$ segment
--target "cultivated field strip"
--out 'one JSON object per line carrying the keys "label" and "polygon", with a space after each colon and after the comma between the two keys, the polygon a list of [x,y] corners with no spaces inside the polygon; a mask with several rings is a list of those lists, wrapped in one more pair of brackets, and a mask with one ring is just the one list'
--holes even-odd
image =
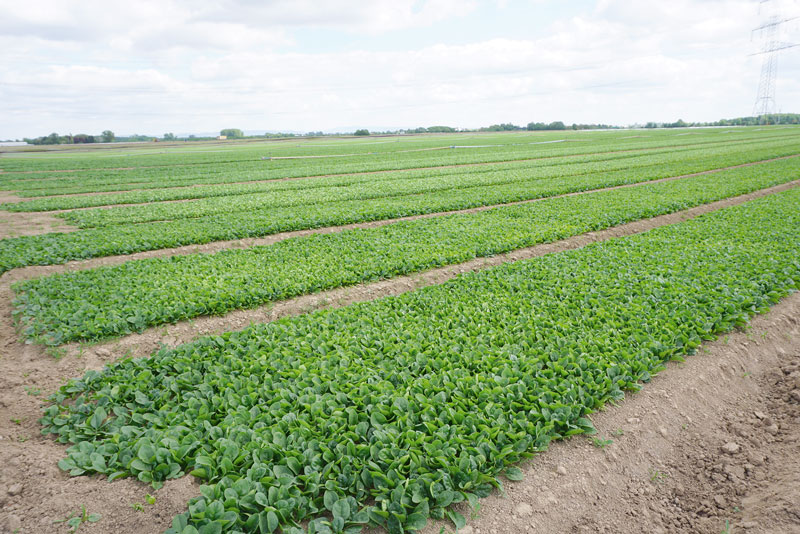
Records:
{"label": "cultivated field strip", "polygon": [[[230,214],[222,218],[213,216],[201,218],[92,229],[64,234],[48,234],[0,240],[0,273],[18,267],[64,263],[69,261],[161,249],[262,236],[305,229],[321,228],[465,209],[497,204],[504,204],[578,191],[595,189],[656,179],[653,175],[632,176],[629,172],[615,171],[608,174],[585,175],[582,182],[576,184],[574,179],[543,180],[500,186],[475,187],[457,191],[444,191],[422,195],[417,194],[390,198],[336,202],[307,206],[300,210],[293,207],[277,208]],[[687,170],[685,165],[676,164],[658,172],[667,176],[680,174],[679,169]],[[746,153],[740,158],[748,160]],[[728,162],[739,161],[728,158]]]}
{"label": "cultivated field strip", "polygon": [[301,521],[312,520],[312,532],[342,531],[371,522],[397,532],[422,529],[428,518],[449,517],[460,528],[465,519],[449,505],[466,500],[473,506],[505,477],[519,479],[516,462],[546,448],[550,441],[592,429],[587,414],[637,388],[670,359],[692,354],[702,341],[746,323],[747,319],[800,287],[800,190],[794,189],[669,227],[463,276],[445,284],[334,311],[315,313],[204,339],[139,360],[126,359],[69,383],[54,397],[42,423],[62,442],[74,444],[60,465],[74,475],[100,472],[112,478],[131,476],[153,484],[191,472],[208,482],[168,533],[295,531]]}
{"label": "cultivated field strip", "polygon": [[[441,284],[465,273],[479,271],[499,265],[585,247],[590,244],[646,232],[653,229],[686,221],[701,215],[795,188],[800,186],[800,179],[795,181],[672,213],[639,220],[600,230],[581,234],[554,242],[544,243],[487,257],[480,257],[460,263],[377,281],[332,289],[265,304],[256,308],[238,310],[215,316],[203,316],[148,328],[141,332],[91,343],[75,342],[64,344],[56,349],[59,355],[73,356],[80,359],[91,353],[88,345],[131,357],[143,357],[163,347],[175,347],[202,337],[243,329],[256,323],[272,322],[285,317],[291,317],[319,310],[337,309],[351,304],[375,300],[379,298],[398,295],[420,288]],[[8,303],[7,316],[12,317],[13,292],[10,287],[15,281],[26,280],[42,276],[41,270],[60,269],[60,265],[51,267],[16,270],[0,284],[0,291],[6,291]],[[85,368],[99,370],[108,360],[99,359]]]}
{"label": "cultivated field strip", "polygon": [[[507,133],[491,133],[472,136],[459,133],[445,136],[431,135],[394,136],[382,139],[334,138],[323,139],[239,140],[235,142],[188,144],[181,142],[169,145],[150,146],[120,145],[116,147],[93,146],[78,150],[59,150],[66,147],[38,147],[34,150],[49,152],[42,159],[40,154],[20,152],[2,161],[2,167],[6,172],[47,171],[64,171],[128,169],[135,165],[136,169],[172,166],[218,166],[223,164],[257,160],[265,155],[292,156],[393,155],[397,153],[418,152],[434,149],[445,149],[454,145],[490,145],[495,148],[548,144],[563,138],[567,132],[525,132]],[[668,144],[682,144],[688,141],[662,134]],[[609,145],[618,139],[618,132],[609,132],[611,139],[605,140]],[[744,137],[752,135],[754,131],[743,130],[736,133]],[[654,132],[646,137],[658,137],[659,132]],[[595,141],[586,137],[580,141]],[[779,129],[773,129],[772,135]],[[94,152],[87,157],[89,151]]]}
{"label": "cultivated field strip", "polygon": [[800,174],[799,157],[660,183],[553,199],[471,213],[407,221],[375,228],[289,239],[264,247],[134,261],[113,267],[86,270],[27,281],[14,287],[19,294],[14,309],[26,337],[54,345],[77,340],[93,340],[142,330],[147,327],[203,315],[216,315],[323,290],[378,280],[488,256],[672,212],[796,180]]}
{"label": "cultivated field strip", "polygon": [[[597,141],[586,138],[574,138],[565,143],[535,147],[508,146],[500,150],[496,148],[464,149],[404,155],[412,158],[376,154],[355,158],[351,161],[263,160],[236,162],[227,167],[223,165],[210,165],[203,171],[186,167],[169,167],[153,169],[132,168],[122,171],[99,170],[93,173],[82,173],[78,176],[49,176],[45,179],[28,176],[20,183],[8,180],[14,176],[5,172],[0,178],[0,186],[4,189],[13,189],[28,184],[19,193],[28,196],[159,188],[197,184],[227,183],[293,177],[310,177],[327,175],[428,168],[432,166],[468,165],[575,156],[579,159],[605,153],[671,148],[732,145],[772,140],[778,141],[798,138],[796,131],[789,130],[785,132],[750,132],[734,137],[717,133],[704,133],[700,139],[649,139],[643,142]],[[31,163],[36,165],[47,164],[46,160],[40,159]],[[172,155],[172,161],[182,161]]]}
{"label": "cultivated field strip", "polygon": [[[792,140],[748,142],[745,146],[727,144],[713,147],[697,147],[693,146],[632,152],[594,154],[590,156],[553,158],[547,160],[519,161],[475,165],[470,167],[431,167],[406,171],[385,171],[352,175],[330,175],[308,179],[285,179],[228,184],[207,185],[197,184],[186,187],[141,190],[88,196],[82,195],[46,197],[0,204],[0,209],[15,212],[64,210],[123,204],[140,204],[154,202],[163,202],[292,190],[351,186],[367,182],[380,183],[398,180],[427,179],[457,175],[467,175],[496,172],[528,171],[527,177],[581,174],[599,169],[605,171],[629,167],[639,167],[664,162],[699,157],[707,158],[741,152],[753,153],[760,148],[794,147],[800,152],[800,140]],[[568,169],[553,169],[549,167],[566,165]]]}
{"label": "cultivated field strip", "polygon": [[230,196],[218,196],[177,203],[160,202],[134,206],[125,206],[73,211],[59,214],[69,224],[82,228],[95,228],[107,226],[225,215],[282,207],[302,206],[345,201],[378,199],[449,191],[457,195],[460,190],[508,186],[535,191],[537,186],[549,183],[554,180],[569,181],[578,190],[598,182],[599,177],[607,177],[605,183],[619,183],[626,175],[631,182],[683,174],[800,153],[800,142],[781,146],[769,146],[740,152],[727,147],[716,154],[689,153],[685,159],[673,154],[665,154],[628,159],[536,168],[504,169],[488,172],[454,172],[438,175],[400,179],[396,178],[353,181],[352,177],[329,186],[306,188],[295,186],[304,184],[297,182],[279,182],[272,185],[272,191]]}

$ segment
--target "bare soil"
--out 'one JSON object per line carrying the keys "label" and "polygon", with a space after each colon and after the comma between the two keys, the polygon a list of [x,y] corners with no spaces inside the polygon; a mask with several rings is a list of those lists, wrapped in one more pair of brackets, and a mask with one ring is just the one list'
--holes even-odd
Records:
{"label": "bare soil", "polygon": [[78,230],[77,227],[69,225],[62,219],[53,216],[52,214],[44,212],[20,212],[22,213],[0,211],[0,239],[15,237],[45,234],[55,232],[61,232],[65,233]]}

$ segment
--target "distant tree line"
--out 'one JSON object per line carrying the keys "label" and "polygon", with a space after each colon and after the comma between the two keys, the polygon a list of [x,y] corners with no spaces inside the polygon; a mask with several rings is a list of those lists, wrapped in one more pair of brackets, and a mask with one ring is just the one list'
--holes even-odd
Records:
{"label": "distant tree line", "polygon": [[109,130],[105,130],[101,135],[77,134],[72,134],[60,135],[54,132],[49,135],[36,138],[23,138],[23,141],[33,145],[47,145],[70,144],[106,143],[115,141],[115,134]]}
{"label": "distant tree line", "polygon": [[800,124],[800,114],[788,113],[782,113],[780,114],[772,114],[756,117],[756,116],[733,118],[735,119],[723,119],[712,122],[687,122],[681,119],[675,122],[671,123],[647,122],[644,128],[670,128],[693,127],[735,126],[775,125],[776,124]]}
{"label": "distant tree line", "polygon": [[[617,129],[623,126],[600,124],[581,124],[575,123],[568,125],[561,121],[547,122],[529,122],[525,127],[509,123],[501,123],[475,129],[456,128],[443,125],[405,129],[370,132],[366,129],[358,129],[352,133],[357,136],[411,134],[471,132],[536,131],[588,130],[599,129]],[[712,122],[687,122],[681,119],[670,123],[648,121],[643,127],[648,129],[659,128],[747,126],[782,124],[800,124],[800,114],[788,113],[782,113],[755,117],[742,117],[731,119],[723,119]],[[77,144],[121,142],[146,142],[159,140],[158,136],[134,134],[127,136],[117,136],[109,129],[99,135],[79,134],[60,135],[56,133],[36,138],[24,138],[23,141],[35,145]],[[227,128],[220,131],[220,135],[232,139],[263,139],[305,137],[320,137],[328,135],[342,135],[339,133],[327,134],[321,131],[310,131],[305,134],[287,133],[266,133],[258,135],[245,135],[242,129],[234,128]],[[165,133],[161,139],[165,141],[195,141],[214,140],[217,136],[202,136],[190,135],[186,137],[179,137],[172,133]],[[631,127],[642,127],[642,125],[634,125]]]}
{"label": "distant tree line", "polygon": [[476,131],[487,132],[510,131],[520,131],[524,130],[531,131],[557,131],[570,129],[573,130],[599,129],[609,129],[620,128],[620,126],[601,124],[580,124],[574,123],[569,126],[560,120],[548,123],[540,122],[531,122],[524,126],[520,126],[510,123],[502,123],[480,128]]}
{"label": "distant tree line", "polygon": [[429,127],[420,127],[413,129],[400,130],[400,132],[408,134],[437,133],[453,133],[457,131],[455,128],[447,126],[431,126]]}

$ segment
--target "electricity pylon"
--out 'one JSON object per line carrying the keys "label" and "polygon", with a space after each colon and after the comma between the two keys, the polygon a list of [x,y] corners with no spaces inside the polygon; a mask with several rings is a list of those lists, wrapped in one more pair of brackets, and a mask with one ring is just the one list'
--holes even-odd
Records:
{"label": "electricity pylon", "polygon": [[[753,34],[758,33],[763,44],[761,51],[753,55],[763,55],[762,65],[757,97],[753,111],[753,115],[759,117],[759,123],[763,124],[768,121],[768,116],[775,113],[776,106],[775,95],[775,83],[777,75],[777,63],[778,53],[782,50],[798,46],[797,44],[784,43],[779,40],[780,26],[785,23],[798,17],[782,19],[776,10],[768,17],[766,22],[753,30]],[[768,4],[771,0],[761,0],[760,5]]]}

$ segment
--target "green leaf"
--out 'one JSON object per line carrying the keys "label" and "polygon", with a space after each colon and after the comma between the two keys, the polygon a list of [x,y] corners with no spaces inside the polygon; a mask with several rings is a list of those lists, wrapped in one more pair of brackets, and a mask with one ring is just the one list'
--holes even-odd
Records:
{"label": "green leaf", "polygon": [[447,515],[454,524],[457,530],[463,529],[466,525],[466,519],[458,512],[454,510],[447,510]]}
{"label": "green leaf", "polygon": [[274,511],[267,511],[267,526],[270,533],[275,531],[279,525],[279,521],[277,516]]}
{"label": "green leaf", "polygon": [[339,496],[334,492],[327,489],[324,494],[324,505],[326,509],[332,512],[334,506],[339,500]]}
{"label": "green leaf", "polygon": [[341,518],[345,520],[349,519],[350,515],[350,507],[347,499],[339,499],[333,506],[331,510],[334,518]]}
{"label": "green leaf", "polygon": [[512,466],[505,470],[504,474],[509,480],[516,481],[521,481],[524,477],[523,471],[517,467]]}
{"label": "green leaf", "polygon": [[427,523],[427,519],[423,514],[413,513],[408,516],[407,521],[405,527],[410,530],[421,530],[425,527]]}
{"label": "green leaf", "polygon": [[221,534],[222,530],[222,525],[217,522],[213,522],[205,524],[198,529],[198,534]]}

